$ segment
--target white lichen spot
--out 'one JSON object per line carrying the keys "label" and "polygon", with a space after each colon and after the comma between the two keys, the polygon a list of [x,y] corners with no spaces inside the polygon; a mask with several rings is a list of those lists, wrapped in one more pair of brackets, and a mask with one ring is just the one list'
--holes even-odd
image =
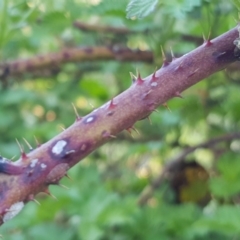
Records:
{"label": "white lichen spot", "polygon": [[40,167],[43,169],[44,169],[48,166],[46,164],[42,163],[41,163]]}
{"label": "white lichen spot", "polygon": [[157,82],[152,82],[151,85],[152,87],[156,87],[158,85]]}
{"label": "white lichen spot", "polygon": [[57,142],[52,149],[52,153],[57,154],[57,155],[61,153],[63,150],[63,149],[67,144],[67,142],[63,140],[61,140]]}
{"label": "white lichen spot", "polygon": [[14,203],[8,210],[7,208],[5,215],[3,217],[3,221],[4,223],[13,218],[23,209],[24,205],[24,203],[22,202],[16,202],[18,203]]}
{"label": "white lichen spot", "polygon": [[86,123],[89,123],[93,121],[94,119],[94,117],[89,117],[86,119]]}
{"label": "white lichen spot", "polygon": [[30,167],[33,168],[35,167],[38,161],[38,159],[33,159],[31,162]]}
{"label": "white lichen spot", "polygon": [[67,155],[72,154],[76,152],[75,150],[70,150],[65,153]]}

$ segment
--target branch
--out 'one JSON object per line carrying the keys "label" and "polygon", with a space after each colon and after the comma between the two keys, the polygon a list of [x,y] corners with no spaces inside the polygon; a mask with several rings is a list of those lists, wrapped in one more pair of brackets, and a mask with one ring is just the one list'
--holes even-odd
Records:
{"label": "branch", "polygon": [[71,62],[90,61],[108,60],[129,61],[140,61],[152,63],[153,59],[153,55],[151,51],[132,50],[128,48],[118,47],[120,46],[107,47],[102,46],[98,47],[89,47],[75,48],[65,49],[59,52],[43,55],[38,56],[23,60],[16,60],[11,62],[5,63],[0,64],[0,81],[11,75],[17,75],[38,70],[41,70],[45,68],[55,68],[63,64]]}
{"label": "branch", "polygon": [[146,117],[154,111],[157,107],[173,97],[179,97],[181,92],[217,71],[224,69],[227,65],[237,60],[234,54],[235,47],[233,41],[239,36],[237,28],[236,27],[215,39],[206,41],[203,45],[183,56],[177,59],[173,57],[171,63],[164,60],[161,68],[144,79],[142,79],[139,73],[137,77],[132,76],[133,83],[128,89],[105,104],[84,117],[77,116],[75,123],[60,134],[44,144],[27,154],[22,152],[21,157],[18,161],[11,163],[5,160],[1,161],[0,169],[2,173],[0,176],[0,224],[2,224],[16,215],[28,201],[34,199],[35,195],[41,192],[49,193],[48,187],[52,184],[58,184],[61,178],[65,176],[69,168],[73,166],[97,148],[113,138],[119,133],[125,129],[131,128],[135,122]]}
{"label": "branch", "polygon": [[[152,30],[146,29],[143,31],[130,30],[130,29],[123,27],[122,27],[102,26],[97,24],[90,24],[79,21],[75,21],[74,23],[73,21],[73,26],[78,29],[85,32],[107,33],[109,33],[117,35],[123,35],[140,33],[143,34],[149,33],[150,31],[153,32],[159,31],[159,29],[150,29]],[[182,40],[195,43],[199,46],[202,42],[202,38],[195,36],[184,34],[181,36]]]}
{"label": "branch", "polygon": [[80,21],[75,21],[73,24],[74,27],[80,29],[78,30],[89,32],[106,33],[112,33],[118,35],[120,35],[133,34],[137,32],[124,27],[118,27],[106,26],[102,26],[95,24],[90,24],[84,23]]}
{"label": "branch", "polygon": [[139,198],[138,203],[141,206],[145,205],[147,202],[151,197],[156,189],[157,189],[163,184],[166,179],[170,179],[171,177],[172,171],[173,173],[175,169],[178,169],[178,166],[183,162],[184,162],[187,156],[188,155],[193,152],[197,149],[204,148],[210,148],[215,145],[222,142],[227,142],[231,141],[235,139],[240,139],[240,132],[236,132],[238,133],[234,133],[218,137],[210,140],[201,144],[197,145],[193,147],[189,147],[184,150],[176,157],[174,159],[168,160],[166,165],[162,171],[151,184],[151,185],[146,186],[142,192],[142,193]]}

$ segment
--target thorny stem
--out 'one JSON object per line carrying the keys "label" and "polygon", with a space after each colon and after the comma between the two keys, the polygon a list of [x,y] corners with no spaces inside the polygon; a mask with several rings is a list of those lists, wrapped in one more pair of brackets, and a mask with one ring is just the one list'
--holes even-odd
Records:
{"label": "thorny stem", "polygon": [[37,193],[42,192],[49,193],[48,186],[51,184],[57,184],[62,177],[67,173],[67,170],[77,163],[94,150],[106,142],[125,129],[131,128],[137,120],[146,117],[159,106],[175,96],[179,97],[181,92],[217,71],[224,69],[227,65],[235,61],[234,50],[235,47],[233,42],[239,35],[236,27],[211,41],[208,40],[201,46],[181,57],[168,62],[164,61],[163,65],[160,69],[144,79],[138,75],[131,87],[99,108],[82,118],[78,117],[75,123],[60,134],[41,146],[27,154],[23,154],[19,160],[11,165],[18,166],[23,171],[18,175],[0,174],[0,225],[15,216],[28,201],[32,200]]}

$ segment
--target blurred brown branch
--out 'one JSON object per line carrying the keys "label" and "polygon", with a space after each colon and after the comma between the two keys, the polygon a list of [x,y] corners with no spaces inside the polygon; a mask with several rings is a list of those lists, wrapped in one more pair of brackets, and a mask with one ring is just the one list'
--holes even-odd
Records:
{"label": "blurred brown branch", "polygon": [[8,76],[19,75],[29,72],[32,72],[46,68],[53,69],[57,69],[61,65],[67,63],[73,62],[88,61],[111,60],[124,61],[138,61],[149,62],[149,63],[153,62],[153,53],[150,51],[132,50],[128,48],[115,45],[111,47],[101,46],[95,47],[91,47],[71,48],[65,49],[59,52],[41,55],[26,59],[20,59],[0,64],[0,79],[1,81],[5,80]]}
{"label": "blurred brown branch", "polygon": [[133,30],[131,30],[127,29],[129,28],[121,27],[103,26],[95,24],[90,24],[84,23],[80,21],[75,21],[73,24],[74,27],[77,28],[82,31],[90,32],[107,33],[120,34],[118,35],[127,34],[132,34],[137,32]]}

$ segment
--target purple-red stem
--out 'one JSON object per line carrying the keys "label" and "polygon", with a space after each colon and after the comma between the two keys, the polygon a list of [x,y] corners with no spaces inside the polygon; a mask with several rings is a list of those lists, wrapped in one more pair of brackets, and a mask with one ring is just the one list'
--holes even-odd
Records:
{"label": "purple-red stem", "polygon": [[[78,117],[75,123],[60,134],[41,146],[27,154],[22,154],[22,157],[16,162],[11,164],[18,165],[22,172],[18,175],[0,174],[0,224],[8,220],[17,213],[16,208],[22,208],[22,205],[33,199],[36,194],[40,192],[48,192],[48,186],[51,184],[57,184],[62,177],[66,174],[68,169],[77,163],[94,150],[106,142],[125,129],[131,128],[136,121],[147,116],[159,106],[174,97],[179,97],[181,92],[203,79],[216,72],[223,69],[230,63],[235,61],[233,41],[238,37],[237,27],[233,29],[210,41],[206,41],[202,46],[179,58],[175,58],[170,62],[164,61],[163,66],[157,71],[144,79],[139,75],[135,78],[131,87],[99,108],[82,118]],[[11,211],[13,216],[8,216]]]}

